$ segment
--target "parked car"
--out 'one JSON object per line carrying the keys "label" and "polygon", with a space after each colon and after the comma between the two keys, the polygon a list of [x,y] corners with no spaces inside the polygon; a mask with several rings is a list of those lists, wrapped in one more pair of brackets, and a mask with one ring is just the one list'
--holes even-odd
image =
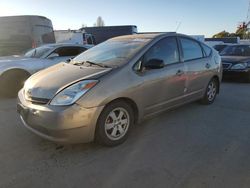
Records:
{"label": "parked car", "polygon": [[37,73],[27,80],[24,87],[19,93],[17,108],[23,123],[29,130],[46,139],[61,143],[72,143],[89,142],[95,140],[104,145],[113,146],[124,142],[135,123],[140,122],[144,119],[158,113],[192,101],[200,100],[205,104],[212,104],[219,92],[222,70],[221,59],[217,52],[203,43],[185,35],[173,33],[166,33],[162,34],[146,34],[125,36],[114,38],[96,46],[74,58],[70,63],[59,64]]}
{"label": "parked car", "polygon": [[0,93],[4,95],[11,96],[17,95],[18,91],[22,88],[25,81],[29,76],[40,70],[44,69],[48,67],[67,60],[76,56],[89,48],[89,46],[78,45],[72,44],[47,44],[29,51],[23,56],[14,56],[4,57],[0,58],[0,89],[1,87]]}
{"label": "parked car", "polygon": [[250,82],[250,44],[239,44],[235,45],[232,45],[225,48],[220,54],[222,56],[223,72],[223,77],[226,78],[235,78],[244,79]]}

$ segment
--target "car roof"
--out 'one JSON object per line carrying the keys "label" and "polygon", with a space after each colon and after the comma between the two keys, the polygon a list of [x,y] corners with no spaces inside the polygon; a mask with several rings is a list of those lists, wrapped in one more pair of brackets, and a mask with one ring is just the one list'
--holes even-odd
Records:
{"label": "car roof", "polygon": [[113,38],[109,39],[109,41],[111,40],[115,41],[118,40],[116,41],[123,40],[131,40],[135,39],[133,40],[140,39],[138,40],[142,39],[141,40],[145,39],[152,40],[158,38],[170,36],[180,36],[192,39],[197,41],[199,42],[201,41],[197,40],[194,38],[190,36],[174,32],[152,32],[148,33],[139,33],[131,35],[126,35]]}
{"label": "car roof", "polygon": [[130,35],[119,36],[111,39],[109,40],[124,40],[128,39],[126,40],[141,39],[152,39],[162,36],[174,35],[172,34],[176,35],[176,32],[162,32],[156,33],[158,32],[154,32],[152,33],[141,33]]}
{"label": "car roof", "polygon": [[57,47],[67,47],[65,46],[69,47],[67,46],[74,47],[83,47],[87,48],[90,46],[86,45],[77,44],[67,43],[53,43],[49,44],[45,44],[41,46],[46,47],[54,47],[52,48]]}

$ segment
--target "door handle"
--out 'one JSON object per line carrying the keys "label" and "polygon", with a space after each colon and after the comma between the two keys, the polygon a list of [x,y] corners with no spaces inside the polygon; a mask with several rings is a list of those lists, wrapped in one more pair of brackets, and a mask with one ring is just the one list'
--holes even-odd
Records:
{"label": "door handle", "polygon": [[208,63],[206,63],[205,67],[208,69],[212,66]]}
{"label": "door handle", "polygon": [[180,70],[178,70],[176,74],[178,76],[180,76],[184,74],[184,71]]}

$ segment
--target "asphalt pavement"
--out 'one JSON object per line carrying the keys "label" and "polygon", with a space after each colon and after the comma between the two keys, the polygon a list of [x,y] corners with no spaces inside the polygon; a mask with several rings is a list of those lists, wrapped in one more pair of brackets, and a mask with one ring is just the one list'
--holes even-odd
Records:
{"label": "asphalt pavement", "polygon": [[31,187],[40,188],[79,188],[103,188],[134,188],[153,188],[180,188],[250,188],[250,84],[242,83],[222,83],[221,92],[214,104],[209,106],[204,106],[195,102],[161,114],[136,126],[129,138],[124,144],[113,148],[102,147],[94,143],[63,146],[44,140],[35,135],[24,128],[16,112],[16,99],[0,99],[0,188],[27,188]]}

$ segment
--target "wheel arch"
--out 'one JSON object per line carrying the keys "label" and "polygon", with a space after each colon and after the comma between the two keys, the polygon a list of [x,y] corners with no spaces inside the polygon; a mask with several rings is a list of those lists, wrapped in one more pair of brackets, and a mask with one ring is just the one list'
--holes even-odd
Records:
{"label": "wheel arch", "polygon": [[120,98],[116,98],[108,102],[104,107],[99,115],[96,126],[94,130],[94,136],[93,134],[94,141],[95,141],[106,146],[114,146],[123,143],[126,139],[128,134],[126,134],[120,139],[113,142],[107,138],[108,137],[103,135],[105,134],[103,131],[103,126],[98,126],[100,122],[99,121],[101,117],[102,121],[104,116],[100,115],[104,112],[106,113],[108,112],[104,110],[110,106],[108,105],[111,105],[118,102],[122,102],[127,105],[128,105],[132,108],[132,112],[134,115],[134,123],[136,123],[138,119],[138,108],[136,104],[132,99],[125,97],[118,97]]}
{"label": "wheel arch", "polygon": [[109,102],[105,105],[105,107],[112,103],[119,101],[122,101],[126,103],[131,106],[134,113],[134,119],[135,123],[134,121],[135,124],[138,123],[139,117],[139,109],[137,105],[134,100],[130,99],[132,98],[124,97],[120,97],[115,99],[114,99]]}
{"label": "wheel arch", "polygon": [[0,76],[0,86],[1,90],[0,94],[7,97],[16,97],[19,90],[23,87],[24,83],[26,80],[31,74],[25,70],[16,68],[12,68],[14,69],[9,69],[4,71]]}
{"label": "wheel arch", "polygon": [[24,69],[20,68],[10,68],[12,69],[8,69],[1,73],[0,78],[5,75],[12,72],[22,72],[26,74],[27,76],[31,76],[31,73]]}
{"label": "wheel arch", "polygon": [[221,93],[220,92],[220,80],[218,75],[214,75],[211,80],[214,79],[215,79],[217,83],[217,88],[218,86],[217,90],[217,94]]}

